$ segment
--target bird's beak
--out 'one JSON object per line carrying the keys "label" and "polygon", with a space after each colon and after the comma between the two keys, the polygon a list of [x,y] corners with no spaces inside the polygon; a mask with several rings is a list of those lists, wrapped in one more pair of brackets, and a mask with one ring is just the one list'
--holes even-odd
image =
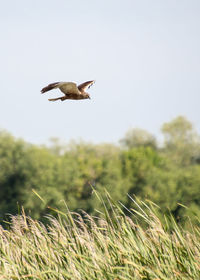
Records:
{"label": "bird's beak", "polygon": [[88,98],[91,99],[90,95]]}

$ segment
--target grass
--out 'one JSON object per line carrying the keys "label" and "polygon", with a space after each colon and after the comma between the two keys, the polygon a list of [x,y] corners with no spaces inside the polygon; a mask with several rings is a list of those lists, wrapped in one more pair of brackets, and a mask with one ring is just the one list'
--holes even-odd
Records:
{"label": "grass", "polygon": [[157,280],[182,279],[200,279],[200,228],[191,226],[191,231],[185,231],[176,224],[172,217],[164,220],[166,222],[161,222],[156,212],[156,206],[151,207],[143,203],[139,203],[135,201],[135,209],[129,210],[132,213],[131,218],[124,215],[120,208],[110,203],[112,210],[111,215],[105,207],[105,213],[100,216],[102,218],[92,217],[84,213],[80,215],[76,213],[71,213],[67,209],[66,214],[60,213],[57,218],[47,217],[50,222],[46,226],[38,221],[26,216],[25,213],[11,217],[11,223],[9,231],[0,226],[0,279],[64,279],[84,280],[95,279],[119,280],[136,279],[152,279]]}

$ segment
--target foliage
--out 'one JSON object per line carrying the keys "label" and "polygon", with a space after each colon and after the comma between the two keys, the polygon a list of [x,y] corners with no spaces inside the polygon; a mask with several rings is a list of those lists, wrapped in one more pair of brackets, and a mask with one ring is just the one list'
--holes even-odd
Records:
{"label": "foliage", "polygon": [[[93,215],[96,209],[102,212],[102,206],[93,194],[93,188],[103,196],[106,190],[112,194],[113,201],[120,201],[128,208],[132,208],[132,203],[126,194],[136,195],[140,198],[152,200],[160,206],[163,214],[171,210],[176,220],[186,226],[186,216],[192,217],[192,213],[200,214],[200,167],[198,158],[200,158],[200,144],[199,137],[191,123],[183,117],[178,117],[168,123],[163,125],[162,129],[165,139],[163,148],[158,146],[154,137],[147,132],[136,129],[127,133],[121,145],[107,144],[96,145],[83,142],[73,142],[66,144],[52,137],[50,147],[32,145],[14,137],[4,131],[0,131],[0,215],[1,223],[5,218],[6,213],[16,215],[22,205],[32,218],[43,219],[44,215],[50,211],[48,207],[64,210],[66,202],[70,210],[78,212],[82,209]],[[111,211],[111,206],[107,205],[108,211]],[[181,209],[180,204],[186,205]]]}
{"label": "foliage", "polygon": [[[108,213],[108,209],[104,208],[104,213],[98,219],[85,213],[82,215],[68,211],[65,213],[60,213],[57,218],[49,217],[49,222],[48,227],[41,223],[28,217],[24,214],[11,217],[10,231],[0,228],[0,278],[5,280],[14,279],[64,279],[77,280],[104,279],[111,280],[116,279],[120,280],[145,279],[161,279],[165,280],[172,279],[183,280],[193,279],[195,280],[200,278],[200,249],[199,245],[200,241],[200,227],[193,227],[188,231],[184,230],[178,226],[172,216],[165,217],[165,222],[162,222],[157,214],[157,207],[152,203],[146,203],[139,201],[133,201],[135,210],[129,210],[131,213],[131,217],[125,216],[119,207],[113,204],[108,200],[108,204],[112,205],[112,221]],[[107,203],[103,201],[104,205]]]}
{"label": "foliage", "polygon": [[142,129],[136,128],[134,129],[130,129],[126,134],[124,138],[120,140],[121,144],[128,148],[132,148],[141,146],[145,147],[150,146],[148,147],[156,148],[157,146],[156,140],[154,136],[148,132]]}
{"label": "foliage", "polygon": [[164,135],[165,139],[165,148],[170,155],[171,157],[177,164],[186,165],[190,164],[192,159],[199,155],[200,149],[200,140],[199,136],[194,129],[194,128],[191,122],[190,122],[185,118],[181,116],[179,116],[169,123],[165,123],[162,127],[162,131]]}

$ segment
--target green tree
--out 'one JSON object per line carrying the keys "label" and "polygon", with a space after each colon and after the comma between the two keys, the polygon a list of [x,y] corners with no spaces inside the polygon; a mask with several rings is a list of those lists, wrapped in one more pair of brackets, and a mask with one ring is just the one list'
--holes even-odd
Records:
{"label": "green tree", "polygon": [[[120,201],[128,208],[133,206],[131,199],[126,195],[137,196],[143,200],[148,199],[158,204],[161,210],[166,214],[170,208],[176,219],[184,222],[185,215],[190,215],[191,211],[200,214],[200,199],[199,195],[200,181],[200,166],[197,161],[200,149],[199,138],[191,123],[183,117],[179,117],[163,125],[162,129],[165,139],[164,148],[158,148],[154,137],[146,131],[136,129],[129,131],[121,141],[124,148],[110,144],[96,145],[80,141],[66,144],[57,139],[53,139],[50,147],[32,145],[14,137],[8,133],[0,130],[0,217],[3,218],[5,213],[18,214],[18,206],[24,206],[26,213],[35,218],[41,218],[48,213],[55,214],[55,210],[51,212],[50,208],[57,208],[64,212],[67,204],[70,210],[84,210],[91,214],[95,214],[95,209],[102,210],[103,206],[94,193],[93,189],[97,190],[103,197],[107,190],[114,201]],[[184,204],[187,208],[182,208],[179,204]],[[108,210],[112,206],[107,203]],[[41,201],[37,194],[43,199]]]}
{"label": "green tree", "polygon": [[[58,170],[56,167],[59,159],[54,156],[49,150],[43,147],[38,147],[24,142],[24,141],[16,139],[6,132],[1,132],[0,135],[0,217],[3,218],[5,213],[15,214],[19,212],[18,207],[23,206],[33,217],[38,218],[45,213],[47,205],[51,205],[52,200],[56,204],[62,197],[58,187],[56,188],[57,184]],[[34,189],[44,198],[45,203],[42,203],[31,190]]]}
{"label": "green tree", "polygon": [[94,145],[82,142],[77,143],[71,143],[70,147],[63,157],[63,164],[64,172],[66,177],[65,181],[69,185],[65,188],[64,195],[65,199],[68,205],[77,211],[77,210],[81,208],[85,210],[89,213],[93,212],[95,208],[101,209],[100,203],[93,192],[93,187],[101,193],[105,192],[105,188],[106,189],[114,194],[114,198],[116,199],[120,197],[119,191],[120,173],[120,168],[119,149],[113,145],[109,144],[99,145]]}
{"label": "green tree", "polygon": [[136,147],[144,146],[145,147],[151,147],[155,149],[157,146],[156,140],[154,136],[148,132],[142,129],[136,128],[132,129],[131,129],[126,133],[125,137],[120,140],[120,142],[122,145],[123,146],[130,149]]}
{"label": "green tree", "polygon": [[164,149],[174,161],[178,164],[186,165],[190,164],[193,160],[199,156],[200,148],[200,139],[191,122],[186,119],[185,117],[181,116],[180,116],[168,123],[165,123],[162,127],[162,131],[164,135]]}
{"label": "green tree", "polygon": [[[147,190],[149,185],[149,179],[154,171],[155,168],[162,168],[163,162],[164,159],[160,156],[158,152],[150,147],[139,147],[137,148],[130,149],[122,152],[121,159],[122,177],[124,182],[122,188],[125,184],[128,188],[128,192],[131,196],[135,195],[141,198],[150,197],[146,195],[149,193],[145,190]],[[131,203],[130,199],[127,199],[126,207],[130,207]]]}

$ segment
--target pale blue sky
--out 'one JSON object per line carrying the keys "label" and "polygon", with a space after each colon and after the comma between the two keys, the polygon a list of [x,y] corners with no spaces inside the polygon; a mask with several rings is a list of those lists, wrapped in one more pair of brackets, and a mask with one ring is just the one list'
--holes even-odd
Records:
{"label": "pale blue sky", "polygon": [[[0,128],[4,128],[17,137],[21,137],[33,143],[47,143],[48,138],[57,137],[66,140],[82,138],[83,140],[95,142],[117,142],[130,127],[140,127],[159,137],[161,125],[179,115],[183,115],[193,122],[200,133],[200,115],[199,111],[200,97],[200,1],[188,0],[120,0],[75,0],[71,1],[51,0],[24,0],[12,1],[1,1],[0,8],[0,23],[1,45],[0,59],[1,75]],[[45,95],[40,94],[41,88],[52,82],[61,81],[73,81],[80,83],[95,78],[96,84],[89,90],[92,100],[56,102],[51,104],[47,99],[61,95],[58,90],[50,92]]]}

